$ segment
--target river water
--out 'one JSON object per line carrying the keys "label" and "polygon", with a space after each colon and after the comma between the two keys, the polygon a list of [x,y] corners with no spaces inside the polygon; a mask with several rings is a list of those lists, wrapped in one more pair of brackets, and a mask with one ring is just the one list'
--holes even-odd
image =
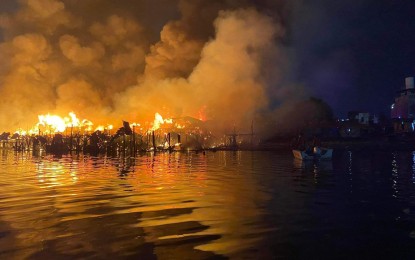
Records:
{"label": "river water", "polygon": [[223,258],[240,259],[305,259],[328,258],[366,259],[370,258],[393,259],[415,259],[415,151],[336,151],[332,161],[303,163],[294,159],[289,152],[232,151],[146,154],[132,158],[93,157],[86,155],[69,155],[58,157],[51,155],[37,155],[0,150],[0,259],[59,259],[72,258],[95,259],[219,259]]}

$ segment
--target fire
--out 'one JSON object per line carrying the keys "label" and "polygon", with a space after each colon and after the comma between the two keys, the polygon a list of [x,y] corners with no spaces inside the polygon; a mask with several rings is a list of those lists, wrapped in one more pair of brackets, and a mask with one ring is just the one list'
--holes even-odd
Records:
{"label": "fire", "polygon": [[86,131],[91,131],[92,129],[93,123],[86,119],[81,120],[77,118],[76,114],[74,112],[70,112],[68,117],[62,117],[58,115],[54,115],[48,114],[38,116],[38,123],[32,128],[28,131],[23,132],[18,130],[17,133],[24,135],[28,133],[32,135],[33,134],[38,134],[43,127],[43,133],[61,133],[65,131],[69,127],[73,127],[82,128]]}
{"label": "fire", "polygon": [[206,113],[207,107],[206,105],[202,107],[201,108],[198,112],[198,119],[202,121],[206,121],[207,119]]}
{"label": "fire", "polygon": [[173,123],[173,119],[163,119],[163,118],[159,113],[155,113],[155,117],[152,128],[150,129],[153,131],[157,130],[162,126],[160,125],[167,124],[171,124]]}
{"label": "fire", "polygon": [[76,116],[74,112],[70,112],[69,115],[71,119],[72,125],[74,127],[78,127],[80,125],[80,121],[79,120]]}
{"label": "fire", "polygon": [[[87,119],[79,119],[73,111],[67,114],[69,115],[63,117],[59,115],[48,113],[49,114],[38,115],[38,123],[30,129],[25,130],[21,128],[17,129],[14,133],[21,136],[30,135],[64,133],[69,128],[78,132],[83,131],[83,133],[87,132],[98,131],[110,133],[114,126],[110,124],[94,126],[93,122]],[[169,131],[173,129],[180,130],[189,128],[189,122],[178,119],[168,118],[164,118],[160,113],[156,112],[154,117],[154,121],[150,124],[150,129],[148,122],[145,123],[147,131],[154,131],[164,128],[164,129]],[[143,124],[136,122],[128,124],[139,131],[146,131],[143,128]]]}
{"label": "fire", "polygon": [[25,136],[29,133],[28,132],[20,128],[21,129],[19,129],[14,132],[14,134],[18,134],[20,136]]}
{"label": "fire", "polygon": [[85,127],[86,132],[87,131],[91,131],[92,129],[93,123],[90,121],[86,119],[84,119],[83,121],[82,119],[81,125],[77,127]]}
{"label": "fire", "polygon": [[[33,147],[35,147],[35,140],[42,140],[52,145],[62,142],[67,149],[71,149],[79,151],[89,151],[89,146],[98,146],[100,150],[103,147],[107,151],[119,151],[120,145],[118,137],[123,134],[124,136],[131,135],[130,140],[134,145],[134,150],[138,144],[139,149],[168,149],[181,150],[185,146],[201,149],[204,147],[210,147],[215,142],[212,133],[206,129],[204,123],[196,118],[190,116],[173,118],[165,118],[159,113],[155,113],[154,121],[136,122],[131,122],[123,121],[122,127],[112,133],[113,125],[105,124],[94,126],[92,121],[85,119],[79,119],[74,112],[70,112],[67,116],[62,116],[50,113],[38,116],[38,123],[30,130],[19,128],[12,137],[18,141],[22,140],[20,148],[15,149],[25,149],[30,146],[31,138],[38,135],[45,138],[33,139]],[[91,133],[99,130],[102,133]],[[52,136],[55,132],[60,134],[58,135]]]}
{"label": "fire", "polygon": [[101,125],[97,127],[96,126],[95,131],[99,131],[103,132],[105,129],[105,127]]}
{"label": "fire", "polygon": [[[33,135],[40,134],[41,132],[46,134],[53,133],[61,133],[65,132],[69,128],[76,128],[81,129],[85,131],[101,131],[103,132],[112,130],[114,126],[109,124],[107,125],[100,125],[94,128],[93,127],[94,124],[89,120],[87,119],[80,120],[74,112],[69,112],[68,116],[62,117],[58,115],[50,114],[38,115],[38,123],[33,127],[29,130],[18,129],[14,133],[21,135]],[[159,113],[155,113],[155,117],[150,131],[154,131],[160,129],[162,125],[169,124],[173,125],[173,119],[164,119]],[[141,123],[131,123],[130,126],[135,127],[141,127]],[[178,128],[182,128],[185,126],[178,125],[174,125]]]}
{"label": "fire", "polygon": [[51,132],[64,132],[66,128],[66,124],[64,119],[60,117],[61,116],[46,114],[48,115],[39,115],[38,117],[39,121],[37,126],[39,126],[41,125],[49,128]]}
{"label": "fire", "polygon": [[103,126],[105,125],[98,125],[100,126],[96,127],[94,131],[98,131],[105,132],[107,130],[109,131],[113,129],[113,125],[109,125]]}

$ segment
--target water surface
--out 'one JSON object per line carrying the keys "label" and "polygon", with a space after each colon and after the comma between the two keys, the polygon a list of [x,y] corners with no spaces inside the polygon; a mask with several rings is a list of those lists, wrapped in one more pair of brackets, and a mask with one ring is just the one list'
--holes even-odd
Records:
{"label": "water surface", "polygon": [[414,259],[415,252],[415,153],[406,151],[338,151],[331,162],[305,162],[294,160],[290,152],[251,152],[247,151],[227,152],[144,154],[135,158],[92,157],[87,155],[52,156],[0,151],[0,257],[4,259],[121,258],[144,259],[182,259],[259,258],[270,259],[351,258]]}

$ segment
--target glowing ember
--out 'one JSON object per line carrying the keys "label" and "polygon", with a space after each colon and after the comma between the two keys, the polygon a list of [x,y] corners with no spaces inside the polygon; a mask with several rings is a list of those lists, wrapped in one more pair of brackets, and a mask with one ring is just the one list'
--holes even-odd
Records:
{"label": "glowing ember", "polygon": [[202,121],[206,121],[207,119],[206,113],[207,107],[206,105],[202,107],[198,112],[198,119]]}
{"label": "glowing ember", "polygon": [[185,127],[186,126],[176,123],[175,126],[177,129],[184,129]]}

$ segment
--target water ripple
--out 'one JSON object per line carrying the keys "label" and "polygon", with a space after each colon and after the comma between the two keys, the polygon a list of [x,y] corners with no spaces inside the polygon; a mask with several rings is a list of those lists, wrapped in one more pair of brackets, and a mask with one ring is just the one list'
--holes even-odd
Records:
{"label": "water ripple", "polygon": [[[415,160],[413,154],[394,152],[382,154],[382,161],[367,154],[346,151],[329,162],[305,162],[294,160],[289,152],[228,152],[143,154],[135,158],[92,157],[87,155],[39,156],[28,154],[3,153],[0,159],[0,254],[3,258],[96,258],[201,259],[226,257],[237,258],[299,258],[344,253],[344,246],[338,241],[343,241],[356,252],[366,249],[362,245],[382,244],[385,240],[391,248],[405,247],[407,252],[414,252],[409,245],[413,240],[415,183]],[[368,229],[356,242],[352,233]]]}

